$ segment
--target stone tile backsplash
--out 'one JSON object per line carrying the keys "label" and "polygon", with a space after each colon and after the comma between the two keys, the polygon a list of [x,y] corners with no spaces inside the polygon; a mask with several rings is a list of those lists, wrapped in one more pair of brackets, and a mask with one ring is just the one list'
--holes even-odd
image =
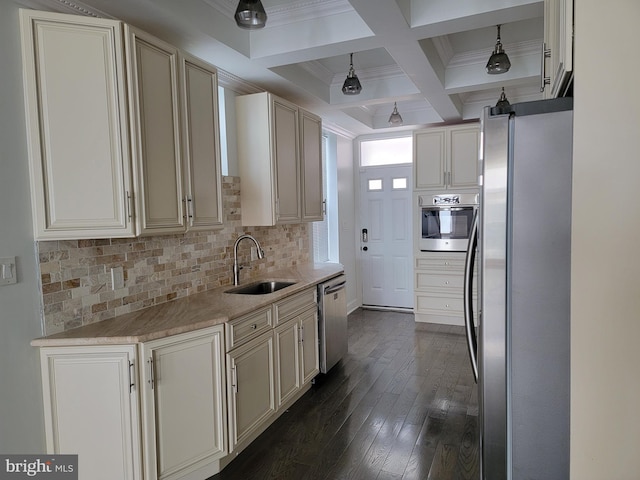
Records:
{"label": "stone tile backsplash", "polygon": [[[246,240],[240,244],[239,253],[242,264],[249,266],[241,271],[241,279],[245,281],[257,275],[310,262],[308,224],[298,224],[270,227],[242,227],[240,219],[240,177],[223,177],[224,227],[217,230],[171,235],[122,239],[106,239],[63,241],[41,241],[37,243],[41,279],[42,305],[46,335],[103,320],[232,283],[233,246],[238,234],[247,233],[254,235],[265,251],[265,259],[250,261],[250,247],[254,244]],[[124,271],[124,288],[112,290],[111,268],[122,266]]]}

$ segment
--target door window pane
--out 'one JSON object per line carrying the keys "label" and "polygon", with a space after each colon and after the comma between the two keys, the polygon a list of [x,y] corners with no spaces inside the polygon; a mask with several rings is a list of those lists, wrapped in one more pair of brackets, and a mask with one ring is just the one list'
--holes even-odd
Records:
{"label": "door window pane", "polygon": [[368,190],[371,191],[381,191],[382,189],[383,184],[382,183],[382,179],[369,179],[368,182]]}
{"label": "door window pane", "polygon": [[392,189],[395,190],[406,190],[408,182],[406,177],[401,177],[397,178],[393,178],[392,181]]}

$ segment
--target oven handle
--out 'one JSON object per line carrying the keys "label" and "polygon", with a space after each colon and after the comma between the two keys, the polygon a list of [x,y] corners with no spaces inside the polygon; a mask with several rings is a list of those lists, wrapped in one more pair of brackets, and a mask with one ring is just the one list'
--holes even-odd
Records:
{"label": "oven handle", "polygon": [[473,295],[472,291],[473,279],[473,270],[475,262],[475,254],[478,242],[478,211],[476,210],[473,221],[472,228],[465,260],[464,281],[464,314],[465,330],[469,355],[476,384],[478,380],[477,343],[477,338],[473,323]]}

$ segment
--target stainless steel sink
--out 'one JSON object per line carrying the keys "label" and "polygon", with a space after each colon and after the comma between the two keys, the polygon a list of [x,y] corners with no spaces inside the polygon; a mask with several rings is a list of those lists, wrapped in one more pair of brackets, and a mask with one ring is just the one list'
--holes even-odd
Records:
{"label": "stainless steel sink", "polygon": [[254,283],[238,287],[225,291],[225,293],[251,295],[260,295],[272,293],[295,284],[297,282],[275,281],[262,281]]}

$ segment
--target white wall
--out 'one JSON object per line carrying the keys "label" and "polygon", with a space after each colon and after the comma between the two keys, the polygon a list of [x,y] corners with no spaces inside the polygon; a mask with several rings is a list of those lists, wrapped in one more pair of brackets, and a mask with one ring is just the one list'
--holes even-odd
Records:
{"label": "white wall", "polygon": [[640,479],[640,377],[638,356],[640,352],[640,256],[637,250],[640,245],[640,98],[638,87],[640,76],[640,56],[637,51],[640,4],[637,0],[577,0],[575,4],[575,66],[573,222],[572,233],[571,454],[571,478],[577,480]]}
{"label": "white wall", "polygon": [[16,453],[44,453],[44,434],[42,404],[37,349],[30,346],[29,342],[42,334],[39,312],[40,297],[38,291],[34,243],[32,231],[22,82],[18,12],[18,4],[11,0],[1,0],[0,6],[0,103],[0,256],[16,256],[18,284],[0,287],[0,450],[3,454]]}
{"label": "white wall", "polygon": [[356,233],[359,224],[359,220],[356,215],[356,196],[354,176],[358,173],[354,171],[353,150],[353,140],[338,135],[336,144],[337,158],[339,229],[339,255],[340,261],[344,266],[348,280],[347,293],[348,311],[353,310],[361,305],[361,290],[359,286],[359,280],[360,274],[357,262],[357,253],[356,249],[359,244],[356,240]]}

